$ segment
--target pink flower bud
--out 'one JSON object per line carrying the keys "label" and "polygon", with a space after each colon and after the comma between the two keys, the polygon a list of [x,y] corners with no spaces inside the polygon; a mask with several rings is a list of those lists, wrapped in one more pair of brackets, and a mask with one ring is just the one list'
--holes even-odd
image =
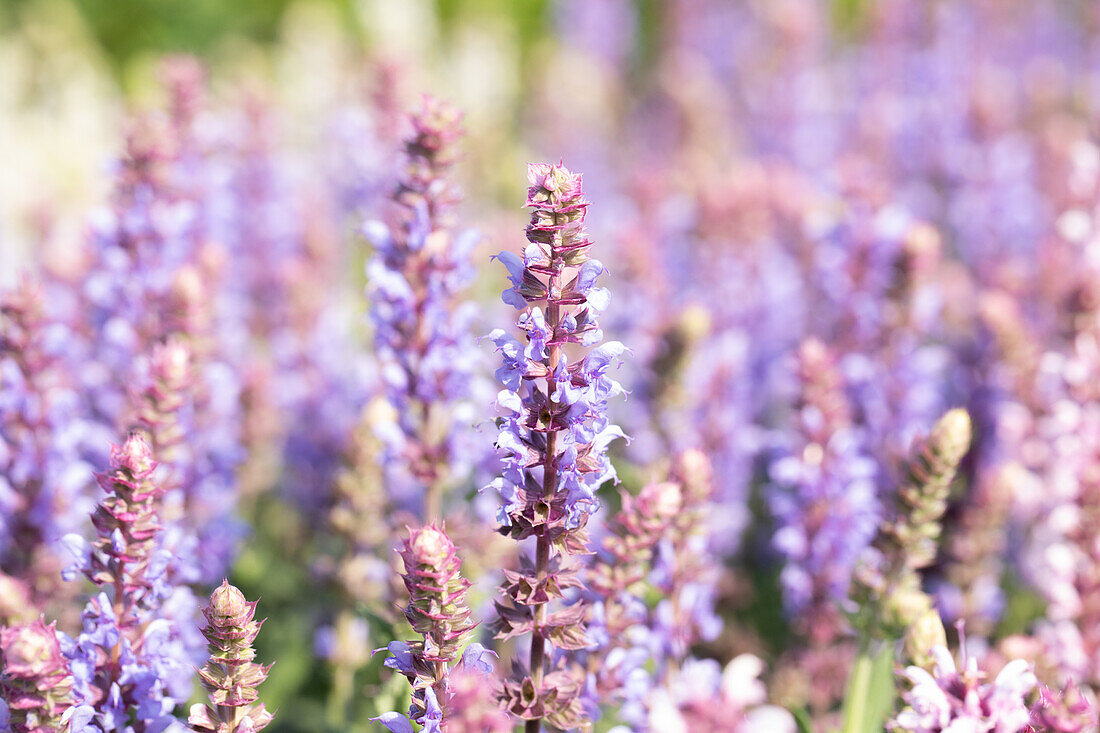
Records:
{"label": "pink flower bud", "polygon": [[453,552],[455,548],[447,536],[434,525],[430,525],[419,530],[413,530],[409,542],[413,557],[417,563],[440,569],[444,566],[448,558]]}
{"label": "pink flower bud", "polygon": [[122,446],[112,446],[111,453],[112,462],[117,468],[125,470],[137,475],[146,474],[156,467],[152,457],[152,450],[148,442],[142,436],[134,434],[129,437]]}

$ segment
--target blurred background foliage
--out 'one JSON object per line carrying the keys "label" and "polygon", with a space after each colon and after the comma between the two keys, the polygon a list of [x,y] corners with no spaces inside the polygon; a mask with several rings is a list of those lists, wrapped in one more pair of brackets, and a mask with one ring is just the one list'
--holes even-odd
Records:
{"label": "blurred background foliage", "polygon": [[[0,30],[9,34],[23,31],[46,15],[76,13],[119,81],[124,81],[132,67],[150,56],[182,52],[198,55],[213,63],[226,60],[228,51],[243,44],[264,47],[280,42],[286,20],[294,16],[296,8],[305,5],[317,6],[338,19],[349,35],[366,49],[378,44],[379,16],[430,13],[431,22],[445,42],[467,23],[492,18],[494,26],[506,25],[517,37],[523,58],[550,32],[548,0],[434,0],[425,3],[396,0],[268,0],[105,0],[6,0],[0,7]],[[641,11],[652,7],[652,0],[638,2]]]}
{"label": "blurred background foliage", "polygon": [[[0,257],[19,264],[41,239],[72,240],[82,225],[82,213],[105,197],[103,168],[116,152],[121,127],[128,112],[158,105],[157,67],[164,54],[185,53],[199,55],[224,93],[253,88],[282,90],[284,104],[296,112],[355,91],[346,86],[366,59],[399,64],[408,89],[436,94],[462,107],[467,113],[469,167],[478,177],[481,200],[508,202],[514,173],[526,158],[560,153],[557,141],[528,139],[524,120],[544,112],[538,107],[539,93],[552,83],[580,100],[573,128],[615,125],[603,113],[616,105],[594,100],[624,94],[621,114],[631,114],[631,103],[661,83],[655,70],[667,4],[661,0],[633,0],[622,63],[612,72],[625,78],[570,78],[571,68],[558,69],[551,80],[547,67],[558,55],[563,26],[570,22],[551,0],[133,0],[0,0],[0,158],[5,161],[0,187]],[[836,26],[854,31],[870,0],[831,0]],[[742,0],[763,7],[768,0]],[[285,124],[304,124],[300,115]],[[0,271],[0,285],[12,279]]]}
{"label": "blurred background foliage", "polygon": [[[516,39],[520,68],[527,72],[538,47],[554,35],[553,4],[548,0],[232,0],[5,0],[0,5],[0,34],[19,34],[43,19],[71,21],[75,15],[123,88],[134,71],[151,57],[180,52],[195,54],[215,65],[229,61],[242,46],[269,48],[284,39],[287,22],[305,6],[312,6],[335,19],[362,50],[388,46],[394,18],[404,16],[413,23],[420,22],[426,37],[437,36],[440,43],[435,52],[445,51],[469,24],[477,24],[500,29]],[[663,0],[632,0],[637,21],[634,54],[637,68],[643,68],[653,54],[660,25]],[[834,21],[838,29],[855,31],[871,0],[832,0]]]}

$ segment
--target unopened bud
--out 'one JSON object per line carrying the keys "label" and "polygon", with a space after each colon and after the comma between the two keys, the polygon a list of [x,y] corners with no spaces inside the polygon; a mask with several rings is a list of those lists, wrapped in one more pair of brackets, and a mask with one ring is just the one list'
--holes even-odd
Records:
{"label": "unopened bud", "polygon": [[934,608],[927,608],[915,621],[910,627],[906,634],[904,642],[905,652],[912,664],[930,670],[934,661],[930,651],[936,646],[946,647],[947,643],[945,630],[939,614]]}
{"label": "unopened bud", "polygon": [[138,434],[130,435],[122,446],[116,446],[112,448],[112,462],[116,464],[118,468],[127,470],[135,474],[146,473],[153,468],[152,450],[145,438]]}
{"label": "unopened bud", "polygon": [[643,488],[638,497],[638,506],[642,513],[647,516],[662,519],[671,519],[679,512],[683,504],[681,489],[679,485],[673,482],[660,482],[651,484]]}
{"label": "unopened bud", "polygon": [[171,339],[164,344],[156,346],[153,351],[152,362],[154,373],[170,387],[178,387],[186,381],[190,367],[191,356],[189,347],[182,341],[177,339]]}
{"label": "unopened bud", "polygon": [[933,451],[945,464],[949,464],[952,468],[956,467],[969,448],[972,435],[972,426],[969,414],[962,408],[951,409],[937,421],[932,430],[928,440],[929,444]]}
{"label": "unopened bud", "polygon": [[413,557],[418,563],[435,568],[442,568],[453,550],[453,546],[445,534],[432,524],[422,529],[413,531],[410,538],[410,545]]}

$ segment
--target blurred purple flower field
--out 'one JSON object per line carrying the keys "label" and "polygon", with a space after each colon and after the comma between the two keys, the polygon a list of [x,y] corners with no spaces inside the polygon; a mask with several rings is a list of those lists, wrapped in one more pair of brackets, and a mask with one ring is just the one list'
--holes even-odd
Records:
{"label": "blurred purple flower field", "polygon": [[130,24],[90,0],[18,0],[0,19],[0,329],[0,729],[16,733],[592,731],[596,733],[1095,733],[1100,644],[1100,6],[1078,0],[541,0],[533,4],[303,0],[172,15],[134,2]]}

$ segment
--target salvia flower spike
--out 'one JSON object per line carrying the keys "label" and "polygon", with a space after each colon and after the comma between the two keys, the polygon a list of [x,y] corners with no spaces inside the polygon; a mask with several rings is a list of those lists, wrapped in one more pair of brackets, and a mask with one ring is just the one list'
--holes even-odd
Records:
{"label": "salvia flower spike", "polygon": [[224,579],[222,585],[213,592],[205,609],[206,624],[202,631],[208,642],[210,657],[198,674],[212,702],[208,705],[197,703],[191,706],[188,722],[196,733],[248,733],[261,730],[274,718],[258,700],[258,686],[267,678],[269,667],[256,663],[253,644],[263,622],[254,620],[257,602],[249,602],[239,589]]}
{"label": "salvia flower spike", "polygon": [[931,607],[932,601],[921,589],[919,571],[934,562],[950,485],[971,441],[971,422],[967,411],[957,408],[947,412],[936,422],[928,436],[914,442],[897,495],[894,517],[881,524],[872,544],[855,573],[852,594],[861,609],[858,621],[873,635],[901,636]]}
{"label": "salvia flower spike", "polygon": [[817,339],[806,339],[798,349],[796,373],[799,386],[796,438],[791,448],[769,466],[774,489],[769,493],[769,505],[779,524],[773,543],[786,561],[780,580],[784,593],[784,604],[797,630],[818,645],[833,643],[843,627],[835,602],[846,597],[854,565],[874,534],[880,519],[876,497],[875,468],[862,435],[852,420],[853,407],[846,393],[847,386],[833,350]]}
{"label": "salvia flower spike", "polygon": [[[57,340],[70,337],[68,326],[50,316],[43,287],[28,277],[10,291],[0,293],[0,575],[10,587],[0,590],[0,623],[31,622],[48,603],[69,600],[57,572],[62,562],[53,539],[84,525],[91,506],[85,492],[90,477],[78,470],[81,458],[77,442],[71,437],[82,433],[82,419],[73,405],[72,381],[57,350]],[[11,589],[25,589],[26,603],[22,603]]]}
{"label": "salvia flower spike", "polygon": [[373,220],[364,229],[378,253],[368,267],[372,319],[375,326],[375,346],[381,358],[386,396],[400,416],[389,437],[383,456],[391,482],[408,473],[423,498],[425,520],[438,520],[442,513],[442,491],[452,480],[463,453],[456,449],[459,424],[454,407],[469,395],[474,365],[469,328],[473,308],[459,299],[474,273],[469,254],[479,238],[475,230],[454,230],[452,210],[460,197],[448,177],[462,133],[461,114],[451,106],[426,96],[421,110],[410,118],[414,130],[405,145],[405,168],[393,197],[398,222],[392,227]]}
{"label": "salvia flower spike", "polygon": [[162,606],[173,590],[167,569],[170,563],[169,553],[159,547],[161,526],[158,512],[163,490],[153,478],[157,465],[148,442],[140,435],[132,435],[120,446],[112,446],[110,470],[96,477],[107,494],[91,517],[98,537],[89,545],[77,534],[63,538],[77,560],[65,573],[70,577],[81,570],[100,590],[88,601],[82,616],[83,630],[74,640],[63,636],[62,649],[74,673],[74,690],[80,718],[91,718],[91,725],[110,731],[119,720],[135,720],[139,730],[158,730],[175,720],[170,711],[189,694],[191,680],[185,651],[162,613]]}
{"label": "salvia flower spike", "polygon": [[[496,375],[505,388],[497,396],[502,415],[497,446],[503,465],[502,476],[492,484],[502,497],[498,516],[504,531],[517,540],[536,537],[535,558],[522,560],[518,571],[506,571],[495,629],[500,639],[531,635],[530,659],[526,665],[517,662],[513,676],[502,685],[501,706],[525,723],[527,731],[539,731],[543,718],[556,728],[569,729],[582,725],[586,717],[579,698],[584,676],[564,663],[551,665],[547,649],[578,650],[592,645],[584,630],[585,607],[579,602],[551,611],[550,606],[579,583],[569,556],[588,552],[584,526],[597,506],[596,488],[616,475],[605,452],[608,442],[624,434],[606,418],[607,400],[623,391],[606,373],[625,348],[618,342],[603,343],[596,316],[609,305],[609,292],[595,283],[605,269],[599,261],[589,258],[590,241],[584,223],[589,203],[583,192],[581,177],[559,164],[531,164],[526,206],[532,210],[523,257],[507,251],[497,257],[507,268],[511,286],[504,294],[504,301],[522,311],[518,323],[527,340],[522,344],[499,329],[489,335],[504,360]],[[570,359],[572,350],[583,355]]]}
{"label": "salvia flower spike", "polygon": [[120,446],[111,446],[111,470],[96,476],[98,483],[108,494],[96,508],[92,516],[92,522],[98,535],[91,548],[84,548],[80,536],[72,535],[66,538],[71,547],[82,550],[77,564],[67,572],[79,569],[96,585],[114,589],[113,606],[121,611],[117,622],[123,627],[132,625],[141,611],[153,602],[155,577],[149,572],[156,550],[157,536],[161,526],[158,514],[163,490],[155,481],[153,475],[157,465],[150,446],[142,436],[136,434],[131,436]]}
{"label": "salvia flower spike", "polygon": [[[410,529],[400,553],[405,569],[403,579],[410,598],[403,614],[420,638],[409,642],[392,642],[388,648],[391,654],[384,664],[407,677],[414,688],[408,718],[423,726],[422,731],[447,731],[453,692],[451,677],[453,671],[484,672],[492,669],[481,657],[486,653],[479,644],[471,644],[460,654],[474,626],[465,593],[471,584],[461,575],[461,562],[455,546],[442,525],[430,524],[418,529]],[[394,733],[408,730],[408,721],[398,713],[389,713],[378,718]]]}

